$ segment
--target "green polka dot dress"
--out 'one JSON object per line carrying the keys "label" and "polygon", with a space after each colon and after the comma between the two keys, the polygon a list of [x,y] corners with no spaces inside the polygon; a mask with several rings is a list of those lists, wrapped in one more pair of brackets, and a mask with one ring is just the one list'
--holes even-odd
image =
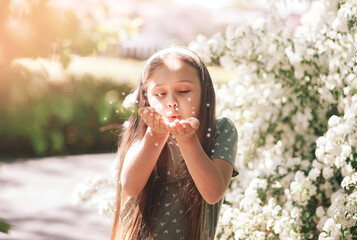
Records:
{"label": "green polka dot dress", "polygon": [[[181,205],[182,193],[182,183],[176,177],[175,170],[183,158],[179,148],[174,138],[170,136],[167,142],[171,157],[168,161],[168,170],[166,174],[167,182],[161,192],[161,199],[157,204],[158,206],[156,215],[153,220],[154,225],[153,236],[155,240],[186,240],[185,233],[186,233],[185,214],[184,210]],[[210,156],[211,159],[217,158],[225,160],[233,165],[233,176],[237,176],[238,172],[235,166],[235,160],[237,149],[238,134],[233,122],[226,118],[216,120],[216,126],[213,145]],[[223,202],[223,198],[217,203],[212,205],[205,203],[203,215],[203,231],[202,235],[204,240],[213,240],[215,235],[220,209]],[[136,199],[132,198],[125,203],[121,210],[121,215],[125,224],[125,219],[131,215]],[[207,137],[211,137],[209,134]],[[189,226],[193,227],[197,226]]]}
{"label": "green polka dot dress", "polygon": [[[185,232],[184,215],[185,213],[181,205],[180,200],[182,196],[181,189],[181,184],[175,177],[174,169],[176,169],[178,163],[183,160],[182,155],[176,142],[171,136],[168,141],[169,150],[172,157],[169,162],[169,169],[167,173],[167,183],[162,193],[162,200],[157,203],[159,208],[158,209],[157,216],[153,219],[155,226],[153,234],[155,240],[185,240]],[[237,149],[237,140],[238,138],[237,131],[233,123],[228,118],[224,118],[216,120],[216,133],[215,133],[213,146],[210,158],[217,158],[225,160],[229,162],[233,165],[234,169],[233,176],[237,175],[238,173],[234,163]],[[218,221],[219,213],[223,199],[223,198],[217,203],[212,205],[208,204],[205,204],[203,218],[203,239],[207,240],[214,239],[216,229]]]}

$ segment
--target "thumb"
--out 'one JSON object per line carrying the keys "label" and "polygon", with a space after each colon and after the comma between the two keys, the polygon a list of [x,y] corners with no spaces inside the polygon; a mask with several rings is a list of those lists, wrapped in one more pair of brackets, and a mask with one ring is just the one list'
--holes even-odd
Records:
{"label": "thumb", "polygon": [[189,122],[192,127],[192,128],[197,129],[198,129],[198,128],[200,124],[199,120],[197,118],[191,117],[189,118],[187,118],[186,121]]}

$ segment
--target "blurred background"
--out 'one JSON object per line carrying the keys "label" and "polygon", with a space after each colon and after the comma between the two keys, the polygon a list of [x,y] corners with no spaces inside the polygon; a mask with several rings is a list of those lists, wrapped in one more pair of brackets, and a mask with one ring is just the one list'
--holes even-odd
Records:
{"label": "blurred background", "polygon": [[[13,231],[6,239],[91,239],[107,239],[111,223],[104,223],[91,208],[81,209],[71,206],[69,201],[74,186],[86,176],[105,172],[114,159],[121,126],[132,112],[123,102],[125,98],[136,87],[145,59],[158,50],[173,45],[187,45],[201,35],[210,36],[218,32],[224,32],[228,25],[238,26],[244,22],[254,24],[270,15],[272,0],[219,0],[21,0],[0,0],[0,188],[0,232],[8,232],[12,224]],[[300,16],[310,8],[310,1],[282,1],[278,10],[285,18],[282,27],[292,28],[300,24]],[[215,84],[225,83],[234,78],[235,70],[227,70],[218,65],[209,65],[209,70]],[[97,155],[93,153],[110,153]]]}
{"label": "blurred background", "polygon": [[[0,161],[7,161],[21,157],[36,157],[90,153],[115,152],[117,147],[118,131],[132,110],[123,107],[123,101],[138,83],[141,70],[145,59],[159,49],[175,44],[186,45],[192,41],[200,34],[209,36],[220,31],[224,31],[228,25],[238,25],[243,21],[253,23],[268,16],[269,2],[229,0],[213,1],[181,0],[0,0]],[[282,4],[279,10],[287,18],[283,27],[293,27],[299,25],[300,17],[309,7],[309,1],[291,1],[289,6]],[[209,66],[213,81],[217,84],[228,81],[234,77],[234,71],[225,70],[218,66]]]}

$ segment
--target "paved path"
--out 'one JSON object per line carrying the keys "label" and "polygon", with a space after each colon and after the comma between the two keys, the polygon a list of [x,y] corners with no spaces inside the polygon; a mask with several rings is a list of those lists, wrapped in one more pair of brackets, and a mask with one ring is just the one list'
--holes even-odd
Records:
{"label": "paved path", "polygon": [[92,155],[85,155],[22,160],[3,164],[0,168],[0,218],[4,218],[13,225],[13,229],[7,234],[0,233],[0,239],[7,240],[102,240],[109,239],[111,227],[111,221],[98,215],[96,209],[83,206],[75,206],[71,204],[71,195],[76,184],[83,181],[85,177],[99,174],[102,175],[110,174],[110,166],[114,160],[115,154],[96,154]]}

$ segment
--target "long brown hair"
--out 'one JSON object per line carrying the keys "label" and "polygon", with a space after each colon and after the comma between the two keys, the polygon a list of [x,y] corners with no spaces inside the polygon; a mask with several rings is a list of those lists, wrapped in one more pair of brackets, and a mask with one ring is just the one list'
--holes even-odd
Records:
{"label": "long brown hair", "polygon": [[[141,239],[139,240],[153,239],[152,234],[153,225],[152,220],[157,209],[157,203],[160,199],[160,192],[166,180],[167,159],[170,157],[167,144],[165,144],[156,164],[142,192],[138,195],[136,205],[134,211],[127,224],[123,224],[120,214],[120,210],[126,197],[122,189],[120,182],[121,172],[125,156],[128,150],[135,140],[142,139],[147,128],[144,122],[138,115],[130,117],[128,126],[121,136],[121,142],[118,151],[119,157],[117,195],[115,215],[112,231],[111,240],[118,238],[123,239]],[[199,75],[201,90],[200,110],[199,115],[200,126],[197,132],[202,147],[208,156],[210,157],[215,127],[215,93],[211,78],[206,67],[198,55],[186,48],[182,47],[174,47],[159,51],[148,60],[143,70],[136,100],[136,107],[142,107],[149,106],[146,94],[146,81],[153,73],[157,67],[163,64],[163,59],[168,55],[173,55],[178,59],[187,63],[196,69]],[[202,239],[203,212],[204,202],[188,170],[184,161],[178,165],[184,169],[178,179],[183,181],[182,190],[183,192],[182,205],[185,211],[186,227],[186,232],[185,239]]]}

